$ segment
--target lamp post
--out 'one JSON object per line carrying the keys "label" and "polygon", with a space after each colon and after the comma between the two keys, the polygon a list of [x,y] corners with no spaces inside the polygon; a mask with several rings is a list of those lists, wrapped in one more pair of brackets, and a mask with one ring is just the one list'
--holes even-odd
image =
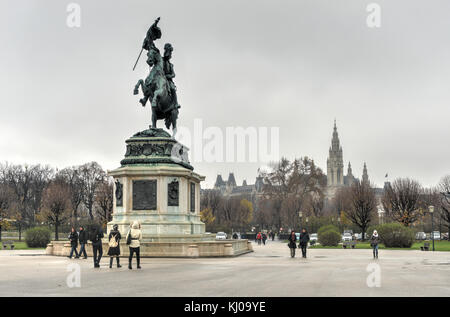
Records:
{"label": "lamp post", "polygon": [[[302,215],[303,215],[302,211],[299,211],[300,225],[300,227],[302,227]],[[301,228],[300,229],[301,232]]]}
{"label": "lamp post", "polygon": [[434,234],[434,225],[433,216],[434,210],[434,206],[429,206],[429,211],[431,215],[432,225],[431,235],[432,237],[432,250],[435,251]]}

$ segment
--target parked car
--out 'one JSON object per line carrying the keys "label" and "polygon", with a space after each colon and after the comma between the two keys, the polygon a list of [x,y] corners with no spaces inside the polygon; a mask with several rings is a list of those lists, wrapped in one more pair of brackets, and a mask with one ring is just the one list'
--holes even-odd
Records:
{"label": "parked car", "polygon": [[362,238],[362,233],[355,233],[354,235],[354,239],[357,240],[361,240]]}
{"label": "parked car", "polygon": [[347,242],[347,241],[351,241],[353,240],[352,238],[352,234],[348,232],[345,232],[342,237],[342,241]]}
{"label": "parked car", "polygon": [[317,233],[314,233],[310,234],[310,241],[312,244],[313,240],[315,244],[316,243],[318,239],[318,235]]}
{"label": "parked car", "polygon": [[442,236],[442,240],[449,240],[449,233],[443,233]]}
{"label": "parked car", "polygon": [[425,232],[417,232],[416,235],[416,240],[424,240],[426,239],[426,235]]}
{"label": "parked car", "polygon": [[218,232],[216,235],[216,240],[226,240],[227,238],[227,234],[224,232]]}
{"label": "parked car", "polygon": [[300,233],[295,233],[296,237],[296,240],[299,241]]}

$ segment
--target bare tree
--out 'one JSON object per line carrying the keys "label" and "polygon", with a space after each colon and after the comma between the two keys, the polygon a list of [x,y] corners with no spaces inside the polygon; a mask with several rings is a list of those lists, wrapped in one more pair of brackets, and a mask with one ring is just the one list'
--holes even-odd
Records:
{"label": "bare tree", "polygon": [[440,200],[441,218],[447,224],[449,235],[450,233],[450,175],[445,175],[440,181],[438,188],[440,196]]}
{"label": "bare tree", "polygon": [[219,190],[211,189],[206,189],[208,190],[204,190],[201,196],[201,202],[200,200],[201,210],[208,208],[212,211],[212,216],[216,216],[223,199],[223,197],[220,191]]}
{"label": "bare tree", "polygon": [[344,214],[350,221],[361,229],[362,235],[362,239],[365,240],[365,234],[368,227],[373,218],[377,206],[376,202],[376,198],[374,190],[369,183],[362,181],[356,180],[345,192],[348,196],[349,208],[344,209]]}
{"label": "bare tree", "polygon": [[8,227],[9,223],[8,216],[9,218],[11,214],[12,192],[8,185],[0,182],[0,242],[2,239],[2,229]]}
{"label": "bare tree", "polygon": [[12,191],[13,195],[13,203],[17,211],[15,215],[15,219],[19,230],[19,240],[21,240],[22,230],[25,226],[26,228],[35,224],[35,216],[40,211],[43,190],[52,176],[53,170],[47,166],[43,167],[36,165],[31,166],[29,165],[10,165],[6,163],[0,166],[0,181],[5,184],[7,184]]}
{"label": "bare tree", "polygon": [[98,187],[104,182],[106,178],[106,174],[98,163],[94,162],[90,162],[80,166],[80,178],[82,183],[83,191],[83,202],[88,210],[91,220],[95,219],[93,214],[95,201],[95,197]]}
{"label": "bare tree", "polygon": [[387,216],[391,217],[393,220],[401,223],[406,226],[409,226],[418,220],[421,214],[421,199],[422,187],[417,181],[407,178],[398,178],[390,185],[386,186],[382,201],[383,207],[386,212]]}
{"label": "bare tree", "polygon": [[58,240],[59,226],[69,219],[71,214],[70,211],[70,190],[68,184],[60,180],[55,180],[48,185],[43,193],[42,208],[40,215],[41,220],[46,221],[54,225],[55,229],[55,239]]}
{"label": "bare tree", "polygon": [[57,178],[59,177],[63,178],[68,185],[70,190],[71,200],[71,208],[73,213],[72,216],[72,222],[77,221],[78,215],[78,210],[83,201],[83,182],[80,175],[81,174],[80,167],[68,167],[58,172],[56,176]]}
{"label": "bare tree", "polygon": [[322,191],[324,186],[324,178],[321,169],[315,166],[314,161],[305,157],[290,162],[286,158],[282,158],[279,162],[271,165],[272,170],[262,174],[264,180],[263,195],[263,199],[270,200],[274,213],[276,225],[279,229],[284,224],[293,229],[298,224],[299,212],[306,206],[306,202],[311,198],[311,195],[322,195]]}
{"label": "bare tree", "polygon": [[113,185],[111,181],[106,181],[98,186],[97,191],[95,197],[96,209],[95,207],[96,212],[99,217],[102,224],[106,224],[112,220],[113,202]]}

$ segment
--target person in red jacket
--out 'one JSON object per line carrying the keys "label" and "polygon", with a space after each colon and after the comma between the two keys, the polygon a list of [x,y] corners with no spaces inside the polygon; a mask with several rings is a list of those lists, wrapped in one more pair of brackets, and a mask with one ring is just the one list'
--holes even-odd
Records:
{"label": "person in red jacket", "polygon": [[261,245],[262,236],[260,231],[259,233],[258,231],[257,237],[258,245]]}

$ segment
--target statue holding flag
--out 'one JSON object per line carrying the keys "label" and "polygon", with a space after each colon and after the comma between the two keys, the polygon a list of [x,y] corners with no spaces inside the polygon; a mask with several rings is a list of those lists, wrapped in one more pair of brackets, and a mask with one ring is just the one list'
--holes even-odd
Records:
{"label": "statue holding flag", "polygon": [[173,65],[169,62],[173,48],[168,42],[165,46],[165,58],[163,59],[159,50],[154,43],[154,41],[161,38],[161,30],[157,25],[160,19],[158,17],[149,29],[143,43],[141,51],[139,55],[138,60],[143,50],[147,50],[147,63],[150,67],[150,72],[145,81],[140,79],[135,86],[134,91],[135,96],[139,93],[140,86],[144,96],[139,101],[144,108],[150,99],[152,111],[152,123],[151,128],[156,129],[157,120],[164,119],[166,128],[169,129],[172,127],[174,138],[176,133],[176,123],[178,116],[178,110],[180,106],[177,101],[176,88],[173,79],[175,76],[173,69]]}

